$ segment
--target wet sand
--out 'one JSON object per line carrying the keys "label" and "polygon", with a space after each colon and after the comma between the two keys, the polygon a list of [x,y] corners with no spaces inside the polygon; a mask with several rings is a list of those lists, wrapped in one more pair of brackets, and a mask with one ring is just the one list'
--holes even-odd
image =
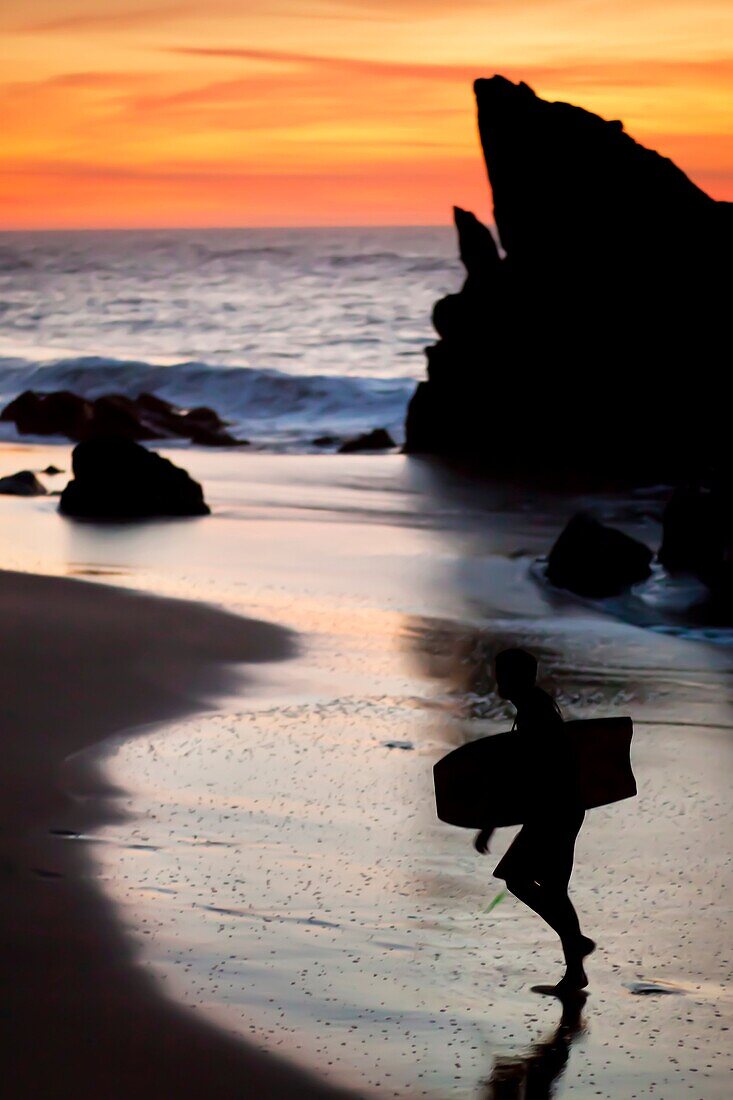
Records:
{"label": "wet sand", "polygon": [[[125,940],[138,980],[260,1049],[278,1053],[363,1096],[499,1099],[531,1083],[535,1095],[724,1100],[730,1067],[730,890],[731,650],[639,629],[542,588],[531,577],[531,563],[581,501],[478,486],[395,456],[318,458],[190,452],[184,464],[204,482],[215,512],[209,521],[104,529],[59,522],[51,501],[0,501],[14,534],[0,543],[0,560],[39,571],[99,577],[120,586],[209,602],[289,627],[299,639],[296,658],[257,668],[244,693],[229,683],[203,714],[173,716],[157,729],[107,743],[102,767],[124,816],[56,843],[86,853],[89,891],[100,891]],[[571,718],[627,712],[635,717],[634,761],[639,799],[590,813],[580,837],[572,890],[586,929],[601,945],[590,963],[590,998],[575,1019],[531,987],[559,977],[562,956],[550,932],[511,898],[484,912],[501,885],[490,874],[514,831],[502,830],[488,859],[473,854],[469,834],[435,822],[430,767],[439,755],[465,738],[507,727],[509,714],[490,695],[485,662],[504,644],[523,644],[539,653],[548,684]],[[658,535],[643,501],[607,500],[608,516],[652,540]],[[24,457],[0,455],[5,466],[68,464],[68,450],[31,447]],[[65,775],[66,789],[80,792],[77,767]]]}
{"label": "wet sand", "polygon": [[295,642],[287,630],[184,602],[158,600],[72,580],[0,572],[0,605],[4,630],[0,642],[0,697],[2,701],[2,776],[0,780],[0,825],[3,895],[0,929],[3,945],[3,1096],[26,1100],[33,1098],[311,1096],[339,1096],[277,1058],[266,1056],[174,1004],[138,965],[114,906],[97,889],[84,845],[65,842],[67,837],[97,830],[115,815],[113,794],[95,766],[75,767],[74,798],[63,789],[64,760],[107,736],[202,710],[226,688],[246,692],[248,677],[233,671],[242,665],[291,658]]}

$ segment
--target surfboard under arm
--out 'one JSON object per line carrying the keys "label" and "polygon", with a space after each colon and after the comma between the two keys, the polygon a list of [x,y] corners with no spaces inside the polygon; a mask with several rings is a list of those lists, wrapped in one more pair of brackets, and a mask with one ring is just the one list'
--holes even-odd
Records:
{"label": "surfboard under arm", "polygon": [[[506,733],[483,738],[468,743],[450,752],[433,766],[437,814],[440,820],[462,827],[479,829],[492,825],[496,826],[522,824],[530,814],[534,803],[532,792],[541,788],[542,776],[534,773],[526,744],[519,733]],[[635,795],[637,791],[630,758],[633,723],[629,717],[569,721],[565,726],[577,767],[578,785],[582,803],[586,809],[609,804]]]}

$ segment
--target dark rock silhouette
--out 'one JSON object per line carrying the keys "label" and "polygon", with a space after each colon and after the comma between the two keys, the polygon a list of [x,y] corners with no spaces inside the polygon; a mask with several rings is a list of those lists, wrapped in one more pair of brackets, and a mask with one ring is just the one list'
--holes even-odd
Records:
{"label": "dark rock silhouette", "polygon": [[618,595],[633,584],[645,580],[651,573],[652,551],[643,544],[620,531],[606,526],[587,514],[581,513],[572,518],[556,541],[547,560],[546,577],[551,584],[583,596],[600,598]]}
{"label": "dark rock silhouette", "polygon": [[[671,493],[662,515],[663,537],[656,559],[669,575],[682,583],[669,583],[669,578],[656,589],[652,619],[672,627],[729,627],[733,621],[733,504],[730,479],[710,472],[705,477],[684,482]],[[651,576],[651,563],[655,556],[646,545],[582,512],[573,517],[554,544],[546,561],[542,576],[551,584],[582,596],[600,599],[619,595]],[[649,623],[647,608],[642,621]],[[700,583],[689,584],[689,577]]]}
{"label": "dark rock silhouette", "polygon": [[46,495],[47,491],[32,471],[26,470],[0,478],[0,495],[35,496]]}
{"label": "dark rock silhouette", "polygon": [[19,433],[37,435],[63,435],[77,442],[97,437],[114,436],[139,441],[172,438],[186,438],[199,445],[226,446],[242,445],[246,442],[235,439],[226,429],[226,424],[213,409],[205,407],[183,410],[154,395],[143,393],[134,399],[118,394],[102,396],[93,401],[66,391],[43,393],[25,391],[3,409],[0,420],[14,422]]}
{"label": "dark rock silhouette", "polygon": [[74,449],[72,461],[74,478],[68,484],[61,495],[59,508],[63,514],[77,518],[123,520],[164,516],[197,516],[209,514],[210,510],[204,501],[201,486],[184,470],[133,441],[112,437],[92,439],[79,443]]}
{"label": "dark rock silhouette", "polygon": [[663,512],[663,541],[658,553],[659,562],[671,573],[689,574],[698,578],[710,590],[710,608],[733,614],[733,503],[730,480],[721,476],[708,475],[704,478],[683,483],[675,489]]}
{"label": "dark rock silhouette", "polygon": [[25,391],[5,407],[0,414],[0,420],[14,422],[19,433],[39,435],[64,435],[71,439],[85,438],[89,431],[93,417],[93,407],[92,403],[67,391],[42,394],[31,391]]}
{"label": "dark rock silhouette", "polygon": [[669,160],[635,142],[617,121],[610,122],[572,105],[542,101],[528,86],[497,77],[475,82],[481,139],[493,194],[495,219],[504,257],[486,226],[465,210],[455,209],[460,251],[468,275],[462,290],[435,304],[434,319],[440,342],[427,349],[427,381],[419,384],[407,413],[405,451],[475,460],[493,473],[551,472],[612,480],[675,480],[726,458],[727,412],[718,400],[714,348],[728,345],[727,323],[733,204],[713,201]]}
{"label": "dark rock silhouette", "polygon": [[59,468],[52,464],[41,471],[40,472],[50,476],[58,475],[64,472],[63,469]]}
{"label": "dark rock silhouette", "polygon": [[385,450],[396,446],[395,442],[385,429],[379,428],[345,441],[338,449],[338,453],[344,454],[371,451]]}
{"label": "dark rock silhouette", "polygon": [[658,555],[660,562],[671,572],[689,573],[704,579],[716,570],[725,557],[730,535],[730,496],[719,483],[711,479],[705,481],[685,482],[676,488],[665,507],[662,519],[663,539]]}

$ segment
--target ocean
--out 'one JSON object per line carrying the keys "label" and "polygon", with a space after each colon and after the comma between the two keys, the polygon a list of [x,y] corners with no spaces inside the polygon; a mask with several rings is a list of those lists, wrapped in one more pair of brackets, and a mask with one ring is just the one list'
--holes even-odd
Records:
{"label": "ocean", "polygon": [[400,442],[406,406],[416,381],[424,375],[424,347],[434,339],[430,314],[434,300],[459,287],[462,278],[454,229],[446,226],[416,228],[167,230],[0,233],[0,399],[6,403],[24,389],[67,389],[91,397],[114,391],[132,396],[148,390],[183,406],[207,404],[232,421],[237,433],[267,450],[310,450],[313,438],[326,434],[342,436],[385,426]]}

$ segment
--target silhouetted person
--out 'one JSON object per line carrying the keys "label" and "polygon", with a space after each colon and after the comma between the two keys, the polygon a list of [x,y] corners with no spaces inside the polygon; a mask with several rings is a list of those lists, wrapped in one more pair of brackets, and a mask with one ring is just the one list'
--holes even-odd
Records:
{"label": "silhouetted person", "polygon": [[[588,983],[582,960],[595,949],[595,942],[581,934],[577,915],[568,895],[568,885],[573,866],[575,840],[584,819],[584,810],[578,794],[576,773],[560,710],[554,700],[536,685],[537,661],[529,652],[510,648],[497,655],[494,668],[498,695],[512,702],[516,709],[515,730],[525,742],[531,774],[536,777],[528,792],[529,809],[523,827],[494,871],[495,876],[505,880],[508,889],[544,919],[560,936],[566,963],[566,973],[555,989],[560,992],[583,989]],[[487,853],[493,827],[487,827],[477,834],[473,844],[480,854]]]}

